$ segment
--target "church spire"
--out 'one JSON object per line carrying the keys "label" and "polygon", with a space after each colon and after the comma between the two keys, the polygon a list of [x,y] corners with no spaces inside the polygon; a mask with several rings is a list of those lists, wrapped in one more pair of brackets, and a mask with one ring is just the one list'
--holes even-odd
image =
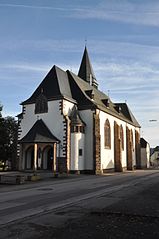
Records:
{"label": "church spire", "polygon": [[85,48],[81,63],[78,74],[78,76],[96,88],[98,88],[98,84],[94,73],[93,70],[89,57],[88,52],[86,46],[85,47]]}

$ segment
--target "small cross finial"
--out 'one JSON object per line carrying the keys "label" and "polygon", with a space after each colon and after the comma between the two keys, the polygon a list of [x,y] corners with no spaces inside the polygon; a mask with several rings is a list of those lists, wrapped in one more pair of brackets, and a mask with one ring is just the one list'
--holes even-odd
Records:
{"label": "small cross finial", "polygon": [[85,46],[87,46],[87,38],[85,36]]}

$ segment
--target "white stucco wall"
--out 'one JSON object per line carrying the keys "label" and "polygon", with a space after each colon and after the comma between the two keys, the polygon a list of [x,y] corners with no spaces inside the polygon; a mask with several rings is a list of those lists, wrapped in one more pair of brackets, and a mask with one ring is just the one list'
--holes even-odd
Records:
{"label": "white stucco wall", "polygon": [[128,126],[129,130],[132,130],[133,136],[133,149],[132,154],[133,166],[136,166],[136,157],[135,144],[135,130],[137,130],[137,128],[129,124],[127,124],[127,128]]}
{"label": "white stucco wall", "polygon": [[[71,157],[70,170],[82,170],[86,169],[84,167],[84,161],[85,157],[84,152],[85,146],[84,141],[85,135],[82,133],[71,133]],[[80,157],[79,153],[79,149],[83,150],[82,151],[82,155]]]}
{"label": "white stucco wall", "polygon": [[[102,111],[101,110],[99,114],[100,120],[100,125],[101,143],[101,170],[104,169],[109,169],[114,168],[114,122],[116,121],[117,124],[120,125],[122,124],[123,128],[124,138],[124,149],[122,152],[122,164],[124,168],[126,165],[126,127],[125,129],[126,125],[125,122],[123,122],[120,120]],[[111,149],[106,149],[104,146],[104,126],[106,119],[108,119],[110,124],[111,130]]]}
{"label": "white stucco wall", "polygon": [[150,147],[148,143],[146,147],[147,148],[141,148],[141,168],[149,168],[150,166]]}
{"label": "white stucco wall", "polygon": [[[20,135],[19,139],[23,138],[28,132],[38,119],[42,119],[54,136],[58,138],[61,142],[58,148],[58,157],[64,157],[62,148],[63,144],[64,128],[64,122],[63,124],[64,119],[63,114],[64,116],[68,115],[69,116],[74,104],[66,100],[55,100],[48,102],[48,113],[38,114],[34,113],[35,108],[35,104],[25,105],[25,112],[22,119],[20,124],[22,131]],[[133,135],[133,161],[135,166],[136,164],[135,153],[135,127],[102,111],[99,111],[100,123],[101,145],[101,169],[107,169],[114,168],[114,120],[119,126],[121,125],[123,126],[124,140],[124,149],[122,152],[122,166],[125,167],[127,166],[126,157],[126,127],[132,129]],[[82,119],[86,125],[85,129],[84,140],[79,138],[81,134],[77,135],[71,137],[71,170],[93,170],[93,111],[89,110],[80,110],[79,113]],[[111,149],[104,149],[104,125],[107,118],[110,122],[111,130]],[[79,155],[79,148],[84,148],[82,156],[78,157],[77,152]],[[62,111],[63,115],[61,113],[61,109],[60,108],[62,104],[63,107]],[[73,162],[72,158],[75,158],[74,166],[72,163]],[[137,132],[140,128],[136,128]],[[78,141],[78,146],[76,145]]]}
{"label": "white stucco wall", "polygon": [[150,159],[152,166],[159,167],[159,151],[155,151],[151,156]]}
{"label": "white stucco wall", "polygon": [[63,115],[66,115],[64,116],[68,115],[69,116],[74,105],[73,103],[66,100],[63,100]]}
{"label": "white stucco wall", "polygon": [[85,123],[86,124],[85,131],[85,149],[84,153],[85,157],[84,168],[87,170],[93,170],[93,112],[90,110],[81,110],[79,113],[82,119]]}
{"label": "white stucco wall", "polygon": [[[123,128],[124,140],[124,150],[122,150],[122,167],[127,167],[127,159],[126,140],[126,127],[128,127],[130,131],[132,128],[133,136],[133,155],[132,153],[133,161],[133,165],[136,165],[135,146],[135,129],[139,132],[139,128],[136,128],[133,126],[117,118],[102,111],[101,110],[99,114],[100,120],[100,125],[101,143],[101,170],[104,169],[109,169],[114,168],[114,122],[115,122],[120,126],[121,124]],[[104,126],[106,119],[108,119],[110,123],[111,131],[111,149],[106,149],[104,146]]]}
{"label": "white stucco wall", "polygon": [[[60,146],[58,149],[58,156],[63,156],[63,151],[62,149],[64,132],[63,129],[63,119],[64,119],[60,109],[61,101],[62,100],[57,100],[53,101],[48,101],[48,113],[36,114],[34,112],[35,108],[35,104],[31,104],[25,105],[25,113],[23,116],[23,118],[20,125],[22,131],[20,135],[19,139],[23,138],[28,132],[38,119],[42,119],[54,136],[58,138],[61,141]],[[72,108],[74,104],[70,102],[65,100],[62,105],[64,106],[64,111],[66,116],[69,113]]]}

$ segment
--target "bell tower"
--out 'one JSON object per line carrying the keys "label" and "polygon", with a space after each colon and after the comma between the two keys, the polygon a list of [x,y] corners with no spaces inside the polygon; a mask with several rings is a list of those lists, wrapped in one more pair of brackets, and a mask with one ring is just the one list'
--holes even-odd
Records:
{"label": "bell tower", "polygon": [[78,76],[91,85],[96,88],[98,88],[98,84],[93,70],[89,57],[88,52],[86,46],[85,47],[84,52],[81,63],[78,74]]}

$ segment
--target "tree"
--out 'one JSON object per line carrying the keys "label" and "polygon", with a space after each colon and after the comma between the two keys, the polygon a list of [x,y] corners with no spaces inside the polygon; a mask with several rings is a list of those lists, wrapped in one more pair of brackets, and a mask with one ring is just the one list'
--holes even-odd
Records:
{"label": "tree", "polygon": [[17,146],[17,135],[18,125],[16,120],[12,117],[8,116],[9,117],[4,118],[5,123],[3,124],[5,124],[6,134],[6,145],[7,159],[12,162],[12,167],[15,168],[16,162]]}
{"label": "tree", "polygon": [[10,161],[13,169],[17,168],[16,167],[16,159],[17,141],[17,134],[18,126],[17,121],[14,119],[15,118],[10,116],[3,118],[1,113],[2,111],[2,106],[0,109],[0,161],[4,162],[5,163],[8,161]]}
{"label": "tree", "polygon": [[0,119],[2,116],[2,112],[1,114],[3,106],[0,104]]}
{"label": "tree", "polygon": [[2,113],[1,112],[2,112],[2,108],[3,108],[1,104],[0,103],[0,161],[4,162],[6,159],[5,145],[6,133],[5,129],[4,120],[2,117]]}

